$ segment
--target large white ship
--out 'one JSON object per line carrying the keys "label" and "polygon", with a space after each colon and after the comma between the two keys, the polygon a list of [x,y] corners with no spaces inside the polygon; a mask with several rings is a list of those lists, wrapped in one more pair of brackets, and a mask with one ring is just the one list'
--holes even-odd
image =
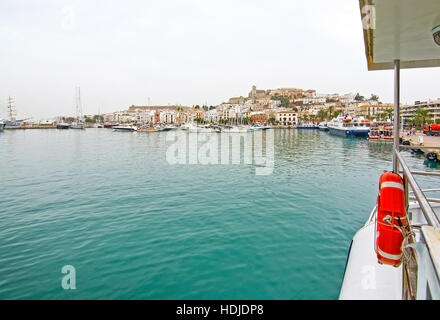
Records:
{"label": "large white ship", "polygon": [[370,130],[370,121],[363,118],[362,117],[354,119],[350,117],[344,117],[340,116],[340,117],[334,119],[328,122],[327,126],[330,132],[331,133],[343,136],[354,137],[368,137]]}

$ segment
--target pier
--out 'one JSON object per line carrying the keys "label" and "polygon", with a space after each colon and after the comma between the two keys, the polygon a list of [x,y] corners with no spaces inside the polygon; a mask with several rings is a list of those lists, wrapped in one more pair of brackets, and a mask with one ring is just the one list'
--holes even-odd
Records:
{"label": "pier", "polygon": [[421,132],[417,132],[417,133],[409,136],[401,135],[403,142],[408,141],[410,145],[403,146],[400,148],[406,148],[415,150],[419,150],[424,153],[425,156],[430,153],[436,154],[438,160],[440,160],[440,136],[426,136]]}

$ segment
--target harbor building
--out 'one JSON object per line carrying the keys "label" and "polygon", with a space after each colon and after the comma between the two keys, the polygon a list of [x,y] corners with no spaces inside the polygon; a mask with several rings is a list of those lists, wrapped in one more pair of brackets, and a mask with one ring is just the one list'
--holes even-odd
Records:
{"label": "harbor building", "polygon": [[402,106],[401,111],[401,115],[405,120],[413,119],[418,109],[427,110],[434,121],[434,122],[438,119],[440,119],[440,97],[439,99],[426,101],[425,102],[417,101],[412,105],[410,105]]}
{"label": "harbor building", "polygon": [[354,112],[357,117],[361,116],[366,117],[374,117],[378,115],[379,114],[388,112],[389,110],[393,110],[393,105],[389,104],[376,104],[378,105],[370,104],[363,104],[358,106],[354,107]]}
{"label": "harbor building", "polygon": [[298,117],[296,112],[288,110],[284,110],[286,111],[280,111],[276,113],[276,121],[282,125],[285,126],[293,126],[297,125],[298,121]]}

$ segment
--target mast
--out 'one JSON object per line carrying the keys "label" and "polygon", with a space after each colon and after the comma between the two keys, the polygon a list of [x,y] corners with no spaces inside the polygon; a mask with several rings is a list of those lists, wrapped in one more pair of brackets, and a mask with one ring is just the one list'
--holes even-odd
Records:
{"label": "mast", "polygon": [[80,120],[82,116],[82,107],[81,100],[80,87],[77,87],[76,90],[76,113],[77,121],[81,121]]}
{"label": "mast", "polygon": [[9,119],[11,122],[15,122],[16,120],[15,115],[16,117],[16,114],[15,109],[13,104],[14,102],[13,98],[9,96],[8,99],[7,111]]}

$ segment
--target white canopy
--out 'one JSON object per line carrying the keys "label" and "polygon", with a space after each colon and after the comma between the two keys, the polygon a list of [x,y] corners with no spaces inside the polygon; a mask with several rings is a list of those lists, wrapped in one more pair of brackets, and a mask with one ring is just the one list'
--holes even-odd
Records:
{"label": "white canopy", "polygon": [[365,47],[369,70],[382,70],[393,69],[394,65],[394,60],[400,60],[400,68],[406,68],[436,67],[440,66],[440,46],[436,45],[433,39],[432,33],[432,29],[440,25],[440,0],[359,0],[364,32]]}

